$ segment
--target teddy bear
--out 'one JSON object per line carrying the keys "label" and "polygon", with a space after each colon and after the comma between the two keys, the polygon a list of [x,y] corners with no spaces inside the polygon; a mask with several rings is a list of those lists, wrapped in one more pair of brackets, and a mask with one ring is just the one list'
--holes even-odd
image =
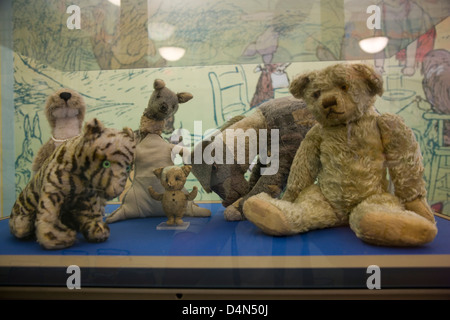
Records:
{"label": "teddy bear", "polygon": [[[139,129],[139,137],[135,152],[134,173],[133,180],[130,187],[123,193],[122,204],[106,218],[106,223],[111,223],[127,219],[136,218],[142,218],[156,216],[164,216],[164,213],[161,202],[155,200],[149,196],[148,187],[152,186],[156,192],[165,192],[158,178],[152,172],[161,167],[173,166],[172,151],[174,145],[166,141],[161,135],[165,125],[165,121],[177,111],[180,103],[185,103],[192,99],[193,95],[186,92],[176,93],[166,87],[165,82],[160,79],[156,79],[153,84],[154,90],[150,97],[148,104],[141,117]],[[187,201],[185,215],[192,216],[206,217],[211,215],[210,210],[199,206],[192,201]]]}
{"label": "teddy bear", "polygon": [[[335,64],[321,70],[302,74],[291,82],[290,91],[295,97],[304,99],[318,123],[306,135],[295,155],[283,197],[275,199],[263,192],[248,199],[244,204],[243,209],[246,218],[267,234],[280,236],[297,234],[317,229],[346,225],[364,242],[375,245],[394,246],[418,246],[431,242],[438,233],[433,213],[426,200],[426,191],[423,176],[424,168],[420,149],[413,132],[398,115],[378,113],[374,106],[376,95],[382,96],[383,82],[381,77],[369,64]],[[390,193],[389,183],[395,188]]]}
{"label": "teddy bear", "polygon": [[[209,193],[214,192],[222,199],[222,203],[225,208],[224,216],[227,221],[243,220],[242,207],[245,201],[252,196],[262,192],[268,193],[273,197],[278,197],[286,185],[291,165],[296,151],[309,129],[316,123],[312,115],[306,107],[305,102],[292,96],[288,96],[270,100],[254,108],[254,112],[249,115],[239,115],[229,120],[221,126],[220,132],[225,133],[228,129],[238,133],[240,129],[242,134],[254,130],[259,133],[261,129],[267,130],[268,138],[267,142],[257,147],[258,152],[262,150],[269,154],[267,146],[271,146],[270,135],[272,129],[278,130],[278,160],[278,166],[273,174],[262,175],[261,170],[264,166],[259,159],[254,165],[249,157],[249,140],[246,140],[246,145],[234,149],[234,159],[237,159],[236,153],[245,148],[247,157],[244,163],[238,164],[237,161],[230,163],[226,162],[226,153],[224,152],[224,161],[211,163],[204,161],[198,164],[195,160],[191,161],[193,174],[201,184],[205,191]],[[222,134],[222,140],[220,135],[215,136],[214,141],[206,139],[194,147],[193,156],[197,153],[196,148],[203,153],[207,148],[211,148],[211,144],[226,143],[226,134]],[[252,170],[248,181],[245,175],[248,170]],[[256,141],[251,143],[260,143]]]}
{"label": "teddy bear", "polygon": [[77,92],[66,87],[55,92],[48,97],[45,107],[45,115],[51,127],[51,137],[38,151],[32,163],[32,169],[33,173],[39,170],[43,163],[53,152],[56,148],[69,138],[80,135],[83,122],[86,110],[86,105],[82,96]]}
{"label": "teddy bear", "polygon": [[152,186],[148,186],[148,190],[152,198],[162,202],[162,208],[168,219],[166,223],[169,225],[182,225],[183,223],[182,217],[183,217],[186,210],[187,200],[193,201],[197,195],[198,189],[195,185],[190,193],[186,194],[183,190],[184,185],[191,170],[191,165],[185,165],[181,167],[175,166],[162,167],[154,170],[153,172],[158,178],[165,190],[163,193],[159,193],[154,190]]}

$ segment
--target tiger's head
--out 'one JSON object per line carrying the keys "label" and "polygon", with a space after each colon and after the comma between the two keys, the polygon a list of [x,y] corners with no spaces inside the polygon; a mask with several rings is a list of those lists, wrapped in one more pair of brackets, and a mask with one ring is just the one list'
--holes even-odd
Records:
{"label": "tiger's head", "polygon": [[108,200],[110,200],[120,195],[124,189],[127,179],[132,168],[136,144],[133,132],[130,128],[126,127],[121,131],[111,128],[107,128],[97,119],[95,118],[85,124],[82,139],[84,146],[82,153],[81,165],[82,174],[89,180],[89,187],[94,189]]}

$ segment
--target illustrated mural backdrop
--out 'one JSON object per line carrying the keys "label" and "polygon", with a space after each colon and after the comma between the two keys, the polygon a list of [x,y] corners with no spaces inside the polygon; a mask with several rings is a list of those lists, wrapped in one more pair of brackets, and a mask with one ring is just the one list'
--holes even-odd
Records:
{"label": "illustrated mural backdrop", "polygon": [[[106,1],[43,1],[17,0],[12,2],[14,90],[13,102],[14,130],[10,134],[14,140],[15,196],[19,193],[31,177],[31,163],[38,149],[50,136],[50,129],[43,112],[47,96],[58,89],[66,87],[76,90],[83,96],[87,105],[86,120],[97,116],[108,126],[120,128],[126,125],[137,129],[141,115],[153,90],[153,79],[160,78],[174,91],[189,91],[195,98],[180,107],[164,136],[169,140],[172,133],[182,128],[194,133],[194,121],[201,121],[203,132],[219,126],[232,116],[248,112],[266,100],[288,95],[289,82],[297,74],[346,60],[361,61],[372,64],[382,73],[385,83],[385,94],[375,102],[379,112],[399,113],[413,129],[421,146],[426,169],[425,178],[428,184],[428,197],[435,210],[450,215],[450,186],[448,161],[450,150],[450,2],[437,0],[421,1],[399,0],[375,2],[381,10],[381,30],[368,30],[366,9],[373,1],[328,0],[319,2],[291,0],[269,1],[256,0],[242,1],[121,0],[121,7]],[[375,55],[364,53],[357,44],[359,40],[376,34],[388,36],[389,43],[385,50]],[[186,54],[177,61],[170,61],[160,56],[159,49],[164,46],[184,47]],[[80,7],[81,29],[69,29],[66,23],[71,14],[65,11],[72,3]],[[218,196],[200,191],[197,200],[218,200]],[[191,175],[186,187],[201,186]],[[203,137],[193,134],[195,142]],[[10,214],[4,209],[3,216]]]}

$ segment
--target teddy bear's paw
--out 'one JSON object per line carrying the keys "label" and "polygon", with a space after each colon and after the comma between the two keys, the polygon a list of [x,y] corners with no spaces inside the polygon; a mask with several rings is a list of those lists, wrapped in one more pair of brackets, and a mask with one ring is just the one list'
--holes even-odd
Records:
{"label": "teddy bear's paw", "polygon": [[41,246],[45,248],[50,250],[55,249],[61,249],[69,247],[73,245],[76,240],[76,231],[68,228],[61,224],[56,227],[52,227],[46,226],[44,228],[42,224],[38,227],[36,234],[37,240]]}
{"label": "teddy bear's paw", "polygon": [[83,233],[86,239],[90,242],[102,242],[106,241],[109,237],[110,233],[110,230],[107,224],[101,221],[92,221],[89,225],[86,231],[84,232]]}
{"label": "teddy bear's paw", "polygon": [[239,209],[232,205],[231,205],[227,207],[224,212],[224,216],[225,220],[230,221],[240,221],[245,220],[245,216],[243,215]]}
{"label": "teddy bear's paw", "polygon": [[272,204],[256,196],[253,196],[246,200],[243,207],[243,211],[246,218],[253,223],[258,227],[265,233],[269,235],[279,236],[290,235],[295,233],[290,226],[283,212]]}
{"label": "teddy bear's paw", "polygon": [[416,213],[430,221],[430,222],[435,223],[435,220],[434,215],[432,210],[424,198],[418,198],[412,201],[408,202],[407,201],[404,205],[406,210],[412,211]]}
{"label": "teddy bear's paw", "polygon": [[419,246],[433,241],[437,233],[436,225],[425,218],[408,211],[398,212],[368,212],[362,217],[357,225],[351,225],[353,229],[359,238],[366,242],[378,245],[397,246]]}

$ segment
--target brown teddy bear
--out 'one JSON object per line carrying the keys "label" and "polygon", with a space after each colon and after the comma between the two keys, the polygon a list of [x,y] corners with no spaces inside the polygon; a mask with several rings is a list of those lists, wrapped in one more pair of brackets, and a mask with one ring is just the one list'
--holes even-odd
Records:
{"label": "brown teddy bear", "polygon": [[33,173],[37,172],[40,168],[45,160],[50,156],[57,147],[70,138],[80,135],[86,111],[86,105],[81,95],[77,91],[65,88],[57,91],[48,97],[45,107],[45,115],[50,125],[52,137],[40,148],[33,161],[32,168]]}
{"label": "brown teddy bear", "polygon": [[[296,98],[303,98],[318,122],[308,133],[297,151],[291,169],[285,193],[281,199],[274,199],[263,192],[247,200],[243,208],[246,218],[270,235],[291,235],[311,230],[348,224],[359,238],[371,244],[393,246],[415,246],[431,242],[438,234],[433,213],[426,201],[426,193],[421,152],[412,131],[399,116],[392,114],[379,114],[374,107],[375,96],[383,93],[382,77],[369,66],[362,64],[337,64],[318,71],[314,71],[297,77],[290,85],[290,91]],[[388,191],[388,173],[395,189],[393,194]]]}
{"label": "brown teddy bear", "polygon": [[153,171],[160,181],[165,190],[165,193],[159,193],[154,190],[152,186],[147,187],[152,198],[162,202],[162,207],[164,212],[168,218],[167,225],[179,225],[183,224],[182,218],[186,210],[187,200],[193,201],[197,195],[198,189],[195,185],[189,194],[184,193],[183,188],[187,178],[191,170],[191,165],[185,165],[181,167],[175,166],[170,166],[163,168],[158,168]]}

